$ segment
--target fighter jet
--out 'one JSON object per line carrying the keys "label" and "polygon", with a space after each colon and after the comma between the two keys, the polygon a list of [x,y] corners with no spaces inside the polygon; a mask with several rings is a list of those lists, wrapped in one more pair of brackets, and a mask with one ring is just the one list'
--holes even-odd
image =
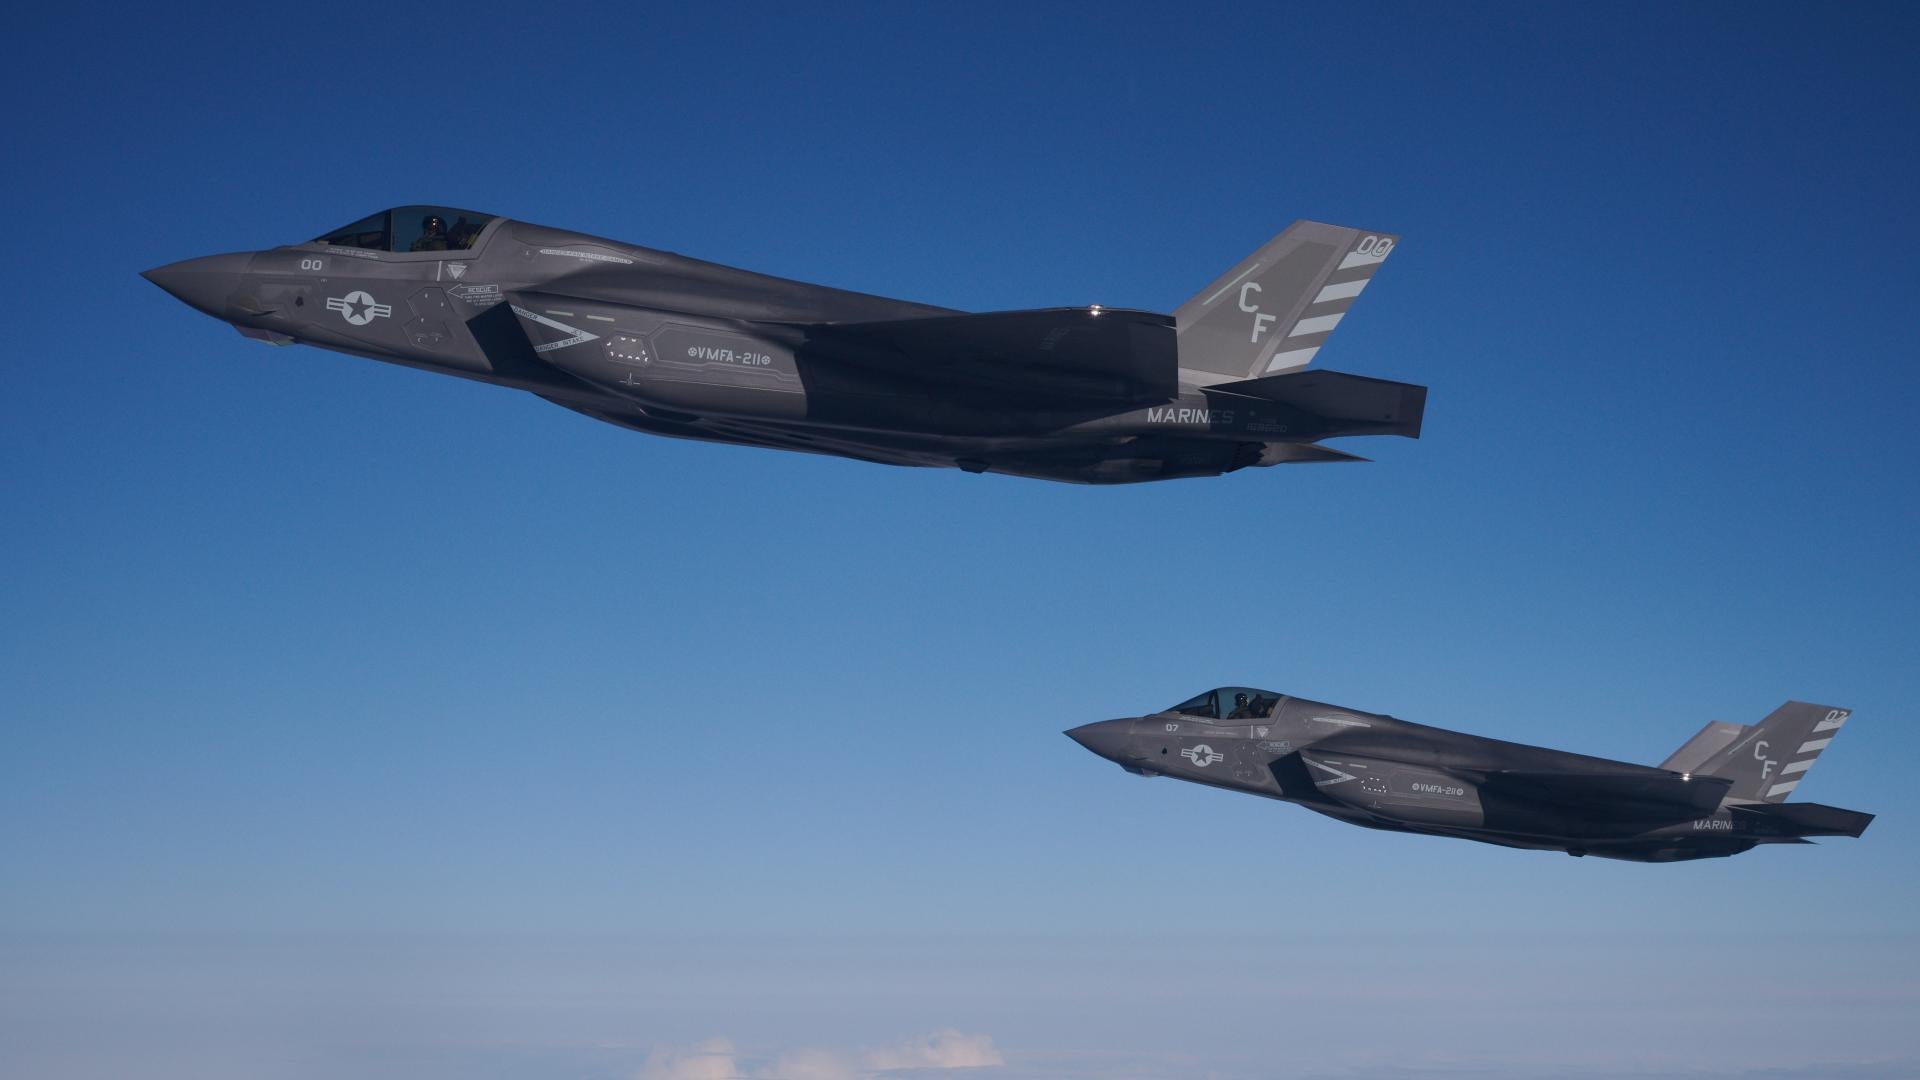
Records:
{"label": "fighter jet", "polygon": [[1306,368],[1399,241],[1387,233],[1298,221],[1168,315],[1092,305],[976,314],[786,280],[591,236],[449,207],[408,206],[383,211],[309,241],[259,251],[195,258],[150,270],[144,276],[184,302],[264,343],[305,344],[522,390],[599,420],[651,434],[827,454],[895,465],[936,466],[1085,483],[1120,483],[1215,475],[1254,465],[1365,460],[1318,444],[1331,436],[1420,433],[1425,387]]}
{"label": "fighter jet", "polygon": [[1469,839],[1498,845],[1643,862],[1670,862],[1735,855],[1761,844],[1808,843],[1807,836],[1861,836],[1873,815],[1814,803],[1784,802],[1850,715],[1848,710],[1790,700],[1755,726],[1711,721],[1656,768],[1474,736],[1249,687],[1223,687],[1151,715],[1093,723],[1065,732],[1084,747],[1140,776],[1163,775],[1303,805],[1323,815],[1370,828]]}

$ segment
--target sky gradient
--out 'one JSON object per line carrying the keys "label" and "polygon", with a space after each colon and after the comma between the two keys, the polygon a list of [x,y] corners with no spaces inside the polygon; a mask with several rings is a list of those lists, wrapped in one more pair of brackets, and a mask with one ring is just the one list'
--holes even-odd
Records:
{"label": "sky gradient", "polygon": [[[1920,1075],[1920,795],[1916,795],[1920,360],[1915,338],[1920,19],[1905,6],[1376,6],[1306,10],[1011,7],[939,15],[872,5],[808,17],[755,6],[648,12],[550,5],[515,16],[459,5],[133,13],[66,4],[17,21],[1,169],[15,251],[0,269],[16,312],[0,418],[0,1074],[27,1076],[769,1078],[916,1075],[947,1045],[995,1077],[1588,1077]],[[645,438],[509,392],[309,349],[267,349],[178,304],[136,273],[184,257],[298,241],[392,204],[466,206],[806,280],[974,310],[1094,303],[1166,311],[1297,217],[1394,232],[1405,238],[1316,364],[1431,386],[1424,438],[1341,443],[1376,460],[1103,490]],[[1640,866],[1357,830],[1281,804],[1125,775],[1060,736],[1066,726],[1160,708],[1216,684],[1248,684],[1498,737],[1652,764],[1713,718],[1752,723],[1789,697],[1853,708],[1855,717],[1794,796],[1880,814],[1865,837],[1686,865]]]}

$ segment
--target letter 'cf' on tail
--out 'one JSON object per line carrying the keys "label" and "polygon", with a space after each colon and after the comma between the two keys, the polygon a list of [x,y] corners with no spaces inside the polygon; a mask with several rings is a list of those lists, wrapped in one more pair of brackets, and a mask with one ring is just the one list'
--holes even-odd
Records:
{"label": "letter 'cf' on tail", "polygon": [[1175,313],[1181,381],[1202,386],[1292,372],[1305,368],[1398,241],[1393,234],[1298,221],[1180,306]]}
{"label": "letter 'cf' on tail", "polygon": [[1757,725],[1745,726],[1712,722],[1664,763],[1663,768],[1731,779],[1728,799],[1771,803],[1780,802],[1793,790],[1850,715],[1849,710],[1789,700]]}

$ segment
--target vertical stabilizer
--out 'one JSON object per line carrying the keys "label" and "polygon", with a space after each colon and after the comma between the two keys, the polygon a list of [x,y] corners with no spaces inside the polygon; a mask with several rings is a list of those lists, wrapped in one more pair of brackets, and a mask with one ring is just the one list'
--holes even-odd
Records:
{"label": "vertical stabilizer", "polygon": [[1851,714],[1850,710],[1790,700],[1757,725],[1748,728],[1694,771],[1733,780],[1728,798],[1776,804],[1791,793]]}
{"label": "vertical stabilizer", "polygon": [[1299,220],[1180,306],[1175,313],[1182,381],[1201,386],[1297,371],[1307,366],[1399,240],[1391,234]]}
{"label": "vertical stabilizer", "polygon": [[1707,761],[1749,730],[1748,726],[1726,722],[1714,721],[1706,724],[1695,736],[1669,756],[1659,767],[1675,772],[1690,773],[1699,771]]}

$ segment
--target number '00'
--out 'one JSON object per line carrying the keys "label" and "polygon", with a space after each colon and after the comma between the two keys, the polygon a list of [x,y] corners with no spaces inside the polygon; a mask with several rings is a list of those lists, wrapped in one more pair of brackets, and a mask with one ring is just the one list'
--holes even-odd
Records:
{"label": "number '00'", "polygon": [[1394,242],[1391,238],[1369,235],[1360,240],[1354,249],[1355,253],[1361,255],[1385,257],[1393,246]]}

